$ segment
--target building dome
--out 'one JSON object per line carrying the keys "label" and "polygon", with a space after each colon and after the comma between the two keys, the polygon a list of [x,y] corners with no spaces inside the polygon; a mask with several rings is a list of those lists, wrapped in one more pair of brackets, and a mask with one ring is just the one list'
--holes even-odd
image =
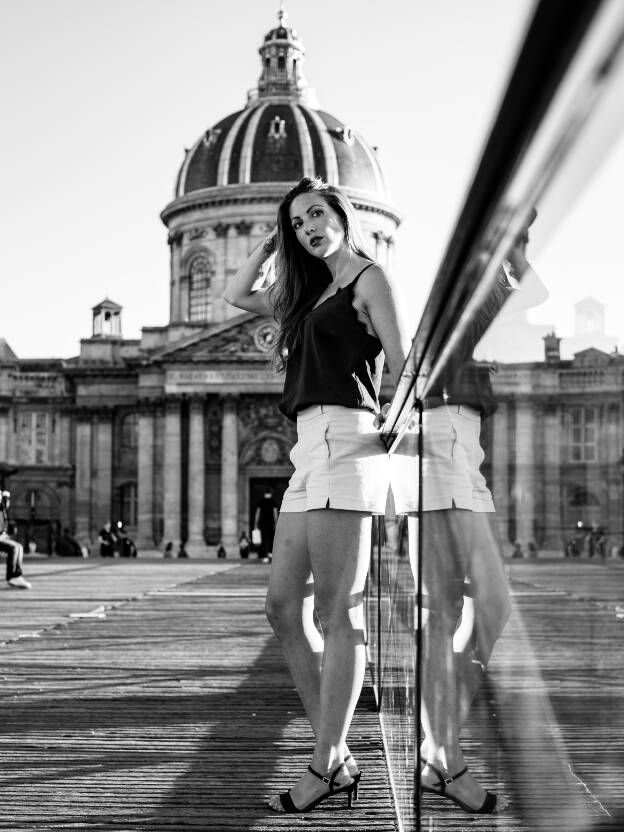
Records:
{"label": "building dome", "polygon": [[249,93],[246,107],[225,117],[204,133],[187,153],[177,179],[175,197],[179,198],[208,188],[263,183],[295,183],[305,176],[318,176],[349,191],[365,192],[382,201],[388,198],[384,177],[374,149],[354,130],[338,118],[318,109],[313,91],[308,86],[302,74],[302,66],[305,49],[295,30],[285,25],[285,13],[280,9],[278,26],[267,33],[259,50],[262,61],[262,71],[257,88]]}
{"label": "building dome", "polygon": [[188,153],[179,175],[176,190],[176,198],[198,190],[221,186],[273,182],[295,183],[304,176],[319,176],[326,181],[349,190],[364,191],[383,199],[387,198],[386,185],[375,151],[352,129],[334,116],[296,101],[272,102],[260,99],[252,105],[223,119],[205,133]]}
{"label": "building dome", "polygon": [[303,76],[304,47],[295,30],[286,24],[283,8],[276,25],[266,34],[259,48],[262,68],[257,87],[247,93],[247,105],[212,125],[187,152],[177,178],[174,198],[160,214],[167,228],[171,259],[169,340],[181,338],[208,324],[218,324],[240,313],[222,298],[228,280],[275,225],[277,208],[285,195],[303,176],[318,176],[344,190],[354,206],[367,251],[381,265],[390,268],[394,249],[394,235],[401,220],[387,193],[384,177],[375,150],[347,124],[319,109],[315,95]]}

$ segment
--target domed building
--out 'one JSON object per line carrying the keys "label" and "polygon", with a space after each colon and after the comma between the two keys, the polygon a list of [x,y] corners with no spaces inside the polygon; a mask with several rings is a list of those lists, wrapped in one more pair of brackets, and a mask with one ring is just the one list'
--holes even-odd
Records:
{"label": "domed building", "polygon": [[[71,527],[82,544],[93,545],[105,521],[122,522],[142,551],[184,542],[191,555],[223,541],[228,555],[237,555],[237,536],[251,525],[256,504],[268,485],[279,499],[293,470],[288,455],[295,438],[295,427],[277,411],[283,379],[272,371],[269,353],[275,334],[275,322],[235,310],[221,298],[227,280],[274,226],[278,203],[302,176],[318,176],[345,189],[356,207],[371,255],[390,266],[394,235],[401,218],[391,203],[376,152],[352,127],[320,109],[303,73],[305,51],[300,38],[280,10],[277,25],[266,34],[259,48],[261,71],[257,87],[249,93],[244,107],[225,117],[204,132],[187,152],[177,175],[174,197],[160,215],[168,230],[171,275],[169,323],[163,327],[144,327],[140,341],[123,339],[120,306],[108,298],[93,308],[92,336],[81,341],[80,356],[66,361],[20,361],[7,349],[0,356],[0,442],[4,433],[13,494],[14,515],[23,536],[37,539],[39,550],[52,551],[62,526]],[[4,397],[8,403],[11,386],[28,394],[2,410]]]}
{"label": "domed building", "polygon": [[237,269],[242,259],[274,227],[277,205],[289,189],[304,176],[317,176],[344,189],[355,205],[372,255],[381,263],[389,265],[395,231],[400,221],[395,208],[390,204],[386,184],[375,150],[352,128],[318,108],[314,92],[307,85],[303,77],[304,47],[295,30],[286,26],[284,11],[279,12],[279,25],[267,33],[259,50],[262,69],[257,88],[249,92],[246,106],[220,120],[200,137],[187,153],[177,178],[174,199],[160,215],[168,228],[171,251],[171,324],[197,326],[224,321],[238,313],[220,297],[228,277]]}

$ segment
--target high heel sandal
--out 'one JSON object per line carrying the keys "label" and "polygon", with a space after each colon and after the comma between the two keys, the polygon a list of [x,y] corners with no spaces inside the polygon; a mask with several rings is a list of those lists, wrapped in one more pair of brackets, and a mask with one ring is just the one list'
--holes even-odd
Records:
{"label": "high heel sandal", "polygon": [[323,801],[332,796],[343,792],[347,794],[348,802],[348,808],[351,809],[353,798],[357,800],[358,786],[358,782],[353,777],[350,783],[336,788],[334,786],[336,777],[340,771],[344,767],[344,763],[340,763],[333,772],[330,777],[326,777],[317,772],[308,764],[308,770],[316,777],[321,780],[329,786],[329,791],[312,801],[303,808],[296,807],[291,797],[290,791],[280,794],[279,797],[284,813],[304,813],[310,811]]}
{"label": "high heel sandal", "polygon": [[439,795],[448,799],[460,806],[464,811],[474,814],[491,814],[496,810],[497,802],[497,795],[486,790],[486,796],[481,806],[475,809],[456,797],[446,791],[448,785],[459,779],[468,772],[468,767],[466,766],[454,776],[446,776],[432,764],[423,759],[422,762],[434,772],[439,778],[439,782],[429,785],[431,786],[421,784],[422,791]]}
{"label": "high heel sandal", "polygon": [[[361,779],[362,772],[359,770],[355,773],[349,773],[355,783],[358,785]],[[344,762],[345,764],[354,757],[350,754],[349,754],[345,757]],[[354,793],[354,800],[358,800],[357,787]]]}

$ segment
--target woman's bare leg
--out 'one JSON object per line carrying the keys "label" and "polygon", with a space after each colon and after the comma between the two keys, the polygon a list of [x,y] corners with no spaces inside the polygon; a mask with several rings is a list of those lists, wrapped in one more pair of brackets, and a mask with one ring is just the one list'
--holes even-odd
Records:
{"label": "woman's bare leg", "polygon": [[[460,720],[460,684],[453,640],[463,603],[463,586],[469,560],[472,512],[454,509],[450,510],[426,512],[423,516],[423,583],[427,598],[427,608],[423,617],[424,628],[423,685],[421,716],[425,737],[422,755],[437,768],[454,775],[463,769],[465,764],[459,742]],[[471,806],[479,807],[485,799],[486,792],[469,773],[447,787],[449,792]],[[430,786],[439,780],[432,769],[426,767],[422,773],[422,781]]]}
{"label": "woman's bare leg", "polygon": [[[370,559],[371,537],[371,516],[358,512],[327,509],[308,512],[307,531],[308,552],[315,582],[315,604],[323,628],[324,648],[320,682],[320,710],[318,718],[317,740],[311,764],[313,768],[324,775],[335,769],[344,759],[346,751],[346,737],[362,686],[366,663],[363,612],[363,592]],[[327,786],[307,771],[290,791],[295,806],[302,807],[327,791]],[[345,772],[336,782],[349,782]],[[276,801],[273,808],[279,808]]]}
{"label": "woman's bare leg", "polygon": [[[280,514],[277,525],[266,606],[267,616],[281,644],[289,669],[314,733],[318,737],[321,721],[321,670],[324,652],[324,640],[314,621],[315,591],[308,551],[308,513],[285,513]],[[353,773],[357,771],[356,761],[352,757],[349,761],[349,770]],[[348,756],[349,751],[346,743],[342,750],[343,756]]]}
{"label": "woman's bare leg", "polygon": [[465,599],[461,623],[454,636],[454,647],[457,671],[459,703],[459,722],[460,728],[464,725],[475,696],[484,679],[485,671],[493,649],[505,626],[510,614],[510,602],[508,582],[506,577],[494,513],[482,513],[472,512],[472,538],[467,573],[470,584],[470,597]]}
{"label": "woman's bare leg", "polygon": [[269,585],[266,602],[266,613],[283,650],[292,677],[315,735],[318,731],[320,707],[320,677],[324,646],[322,637],[314,623],[314,587],[307,544],[307,512],[285,513],[279,515],[274,543]]}

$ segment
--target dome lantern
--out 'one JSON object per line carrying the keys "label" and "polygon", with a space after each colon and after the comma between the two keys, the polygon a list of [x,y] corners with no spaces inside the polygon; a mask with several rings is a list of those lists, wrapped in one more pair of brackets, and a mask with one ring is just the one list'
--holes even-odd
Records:
{"label": "dome lantern", "polygon": [[317,106],[315,93],[307,84],[302,71],[305,52],[302,42],[294,28],[286,26],[287,15],[282,2],[278,15],[278,26],[272,29],[265,35],[264,40],[258,51],[261,57],[262,69],[257,88],[249,91],[247,106],[253,105],[260,100],[279,99],[298,100],[311,106]]}

